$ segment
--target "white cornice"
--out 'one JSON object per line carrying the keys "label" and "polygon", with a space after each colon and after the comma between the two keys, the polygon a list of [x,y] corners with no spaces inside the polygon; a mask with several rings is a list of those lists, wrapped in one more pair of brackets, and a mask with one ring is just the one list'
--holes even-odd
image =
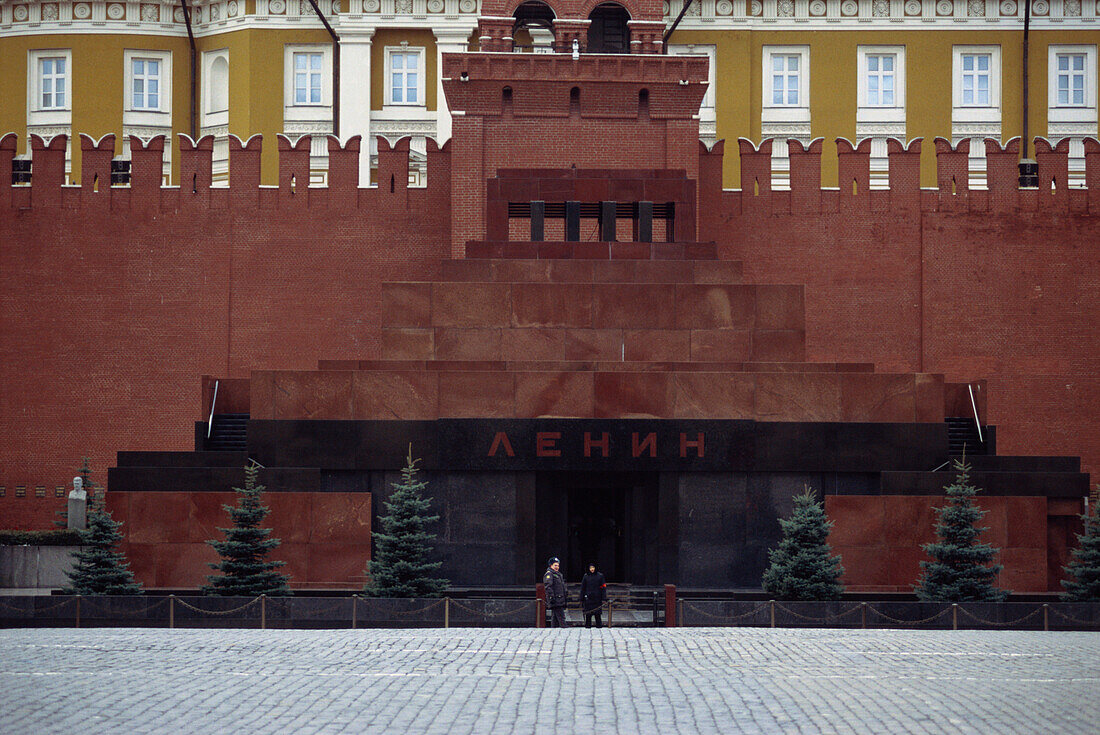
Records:
{"label": "white cornice", "polygon": [[[1023,5],[1021,0],[747,0],[695,0],[677,30],[686,32],[723,29],[784,31],[859,30],[1002,30],[1022,26]],[[135,1],[99,0],[0,0],[0,37],[52,34],[130,34],[178,37],[187,35],[180,4],[172,0]],[[425,28],[458,34],[476,28],[480,0],[318,0],[318,5],[339,33],[364,34],[379,28]],[[201,37],[245,29],[324,29],[307,0],[255,0],[255,13],[245,16],[245,0],[197,0],[192,3],[194,34]],[[1100,0],[1032,0],[1032,27],[1036,30],[1100,30]],[[671,24],[680,7],[678,0],[665,1],[666,24]]]}

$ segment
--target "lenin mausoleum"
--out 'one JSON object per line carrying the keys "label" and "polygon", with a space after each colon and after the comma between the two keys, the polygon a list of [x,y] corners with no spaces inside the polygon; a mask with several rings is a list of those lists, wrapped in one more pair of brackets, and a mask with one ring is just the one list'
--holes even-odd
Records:
{"label": "lenin mausoleum", "polygon": [[1097,0],[275,0],[0,0],[0,528],[50,529],[85,455],[127,537],[123,549],[146,588],[187,589],[202,584],[216,555],[209,545],[248,463],[257,462],[294,589],[360,589],[378,519],[411,444],[440,517],[436,552],[454,585],[533,585],[547,556],[560,555],[569,579],[595,559],[612,582],[705,589],[757,589],[780,524],[805,485],[822,496],[850,591],[910,592],[955,458],[965,452],[989,527],[983,538],[1001,549],[1000,586],[1028,594],[1058,590],[1100,459],[1100,151],[1097,139]]}

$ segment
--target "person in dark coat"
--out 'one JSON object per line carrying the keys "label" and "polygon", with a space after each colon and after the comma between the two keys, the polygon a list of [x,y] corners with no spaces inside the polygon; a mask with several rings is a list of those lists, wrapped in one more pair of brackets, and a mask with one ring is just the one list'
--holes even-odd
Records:
{"label": "person in dark coat", "polygon": [[565,611],[568,600],[567,591],[563,576],[560,572],[560,560],[556,557],[551,557],[543,580],[546,595],[547,605],[551,612],[551,627],[566,628]]}
{"label": "person in dark coat", "polygon": [[606,599],[606,582],[605,577],[602,573],[598,572],[595,564],[589,564],[588,570],[582,578],[580,591],[586,628],[590,628],[594,617],[596,628],[602,627],[602,606]]}

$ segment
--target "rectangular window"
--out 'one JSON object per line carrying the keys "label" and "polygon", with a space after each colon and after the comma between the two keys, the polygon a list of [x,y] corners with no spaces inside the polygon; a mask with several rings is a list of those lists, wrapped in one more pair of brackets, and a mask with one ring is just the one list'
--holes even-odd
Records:
{"label": "rectangular window", "polygon": [[421,52],[417,50],[390,51],[388,58],[390,90],[388,104],[421,105],[423,101],[420,92],[422,81],[422,73]]}
{"label": "rectangular window", "polygon": [[868,54],[867,59],[867,105],[891,107],[895,106],[896,79],[895,74],[896,59],[894,54]]}
{"label": "rectangular window", "polygon": [[762,86],[761,135],[766,138],[773,138],[772,153],[772,189],[787,189],[789,182],[789,163],[787,139],[796,138],[808,143],[811,135],[810,98],[810,47],[805,45],[762,46]]}
{"label": "rectangular window", "polygon": [[319,52],[295,52],[293,56],[294,72],[294,99],[296,105],[314,105],[322,103],[322,81],[323,55]]}
{"label": "rectangular window", "polygon": [[132,110],[142,110],[155,111],[160,109],[161,86],[161,64],[158,58],[131,58],[132,90]]}
{"label": "rectangular window", "polygon": [[772,57],[772,106],[800,106],[800,68],[801,56],[796,54],[776,54]]}
{"label": "rectangular window", "polygon": [[1082,107],[1086,105],[1085,91],[1086,87],[1086,53],[1074,53],[1072,54],[1056,54],[1056,79],[1057,101],[1058,106]]}
{"label": "rectangular window", "polygon": [[40,102],[39,109],[46,110],[54,110],[67,109],[67,57],[40,57],[39,62],[39,78]]}
{"label": "rectangular window", "polygon": [[991,89],[992,59],[991,54],[962,54],[961,58],[962,72],[962,106],[989,107],[991,103]]}

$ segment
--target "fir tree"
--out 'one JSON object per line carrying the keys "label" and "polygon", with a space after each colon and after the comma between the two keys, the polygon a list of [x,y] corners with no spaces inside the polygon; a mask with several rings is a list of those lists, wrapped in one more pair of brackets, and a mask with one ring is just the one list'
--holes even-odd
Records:
{"label": "fir tree", "polygon": [[[1072,579],[1067,578],[1061,582],[1066,591],[1062,596],[1063,600],[1073,602],[1100,601],[1100,502],[1093,502],[1091,511],[1081,516],[1084,526],[1084,533],[1077,536],[1079,545],[1072,553],[1072,561],[1064,570]],[[1096,487],[1100,492],[1100,484]]]}
{"label": "fir tree", "polygon": [[783,537],[778,546],[769,552],[769,566],[763,577],[763,588],[777,599],[793,600],[831,600],[839,598],[844,589],[840,579],[844,571],[839,556],[831,556],[827,538],[834,523],[826,519],[823,506],[816,498],[811,488],[805,486],[805,492],[794,498],[794,511],[789,519],[780,519]]}
{"label": "fir tree", "polygon": [[238,495],[238,506],[223,505],[235,525],[231,528],[219,528],[225,535],[225,541],[210,540],[206,542],[214,547],[222,558],[222,562],[209,564],[213,569],[221,571],[222,575],[209,575],[209,584],[203,587],[204,594],[252,596],[263,594],[277,596],[290,594],[287,577],[275,571],[286,562],[265,560],[266,555],[280,545],[280,539],[269,537],[272,529],[260,527],[270,510],[260,502],[264,486],[257,484],[259,466],[254,464],[245,468],[245,488],[233,488]]}
{"label": "fir tree", "polygon": [[935,528],[938,541],[922,545],[932,561],[920,561],[923,573],[916,587],[917,598],[924,601],[964,602],[969,601],[1003,601],[1009,593],[992,585],[1003,565],[992,563],[1000,551],[989,544],[977,541],[980,534],[988,529],[974,526],[986,515],[973,501],[979,489],[971,484],[969,476],[970,467],[964,457],[954,461],[954,467],[958,474],[956,480],[944,488],[949,505],[936,509],[937,521]]}
{"label": "fir tree", "polygon": [[421,492],[427,485],[418,479],[416,465],[419,460],[413,460],[411,445],[400,483],[394,483],[394,492],[385,504],[386,515],[380,519],[383,532],[374,534],[377,552],[375,558],[369,562],[367,572],[371,579],[363,590],[369,596],[405,598],[439,596],[448,586],[448,581],[434,576],[442,562],[428,562],[435,534],[426,530],[427,526],[439,520],[439,515],[429,515],[430,499],[422,497]]}
{"label": "fir tree", "polygon": [[124,555],[116,549],[123,537],[120,528],[123,524],[114,520],[106,508],[104,492],[95,493],[96,486],[91,480],[87,457],[80,472],[87,495],[87,528],[80,531],[83,547],[74,553],[75,561],[73,570],[68,573],[71,587],[64,591],[69,594],[88,595],[142,595],[141,585],[136,582]]}

